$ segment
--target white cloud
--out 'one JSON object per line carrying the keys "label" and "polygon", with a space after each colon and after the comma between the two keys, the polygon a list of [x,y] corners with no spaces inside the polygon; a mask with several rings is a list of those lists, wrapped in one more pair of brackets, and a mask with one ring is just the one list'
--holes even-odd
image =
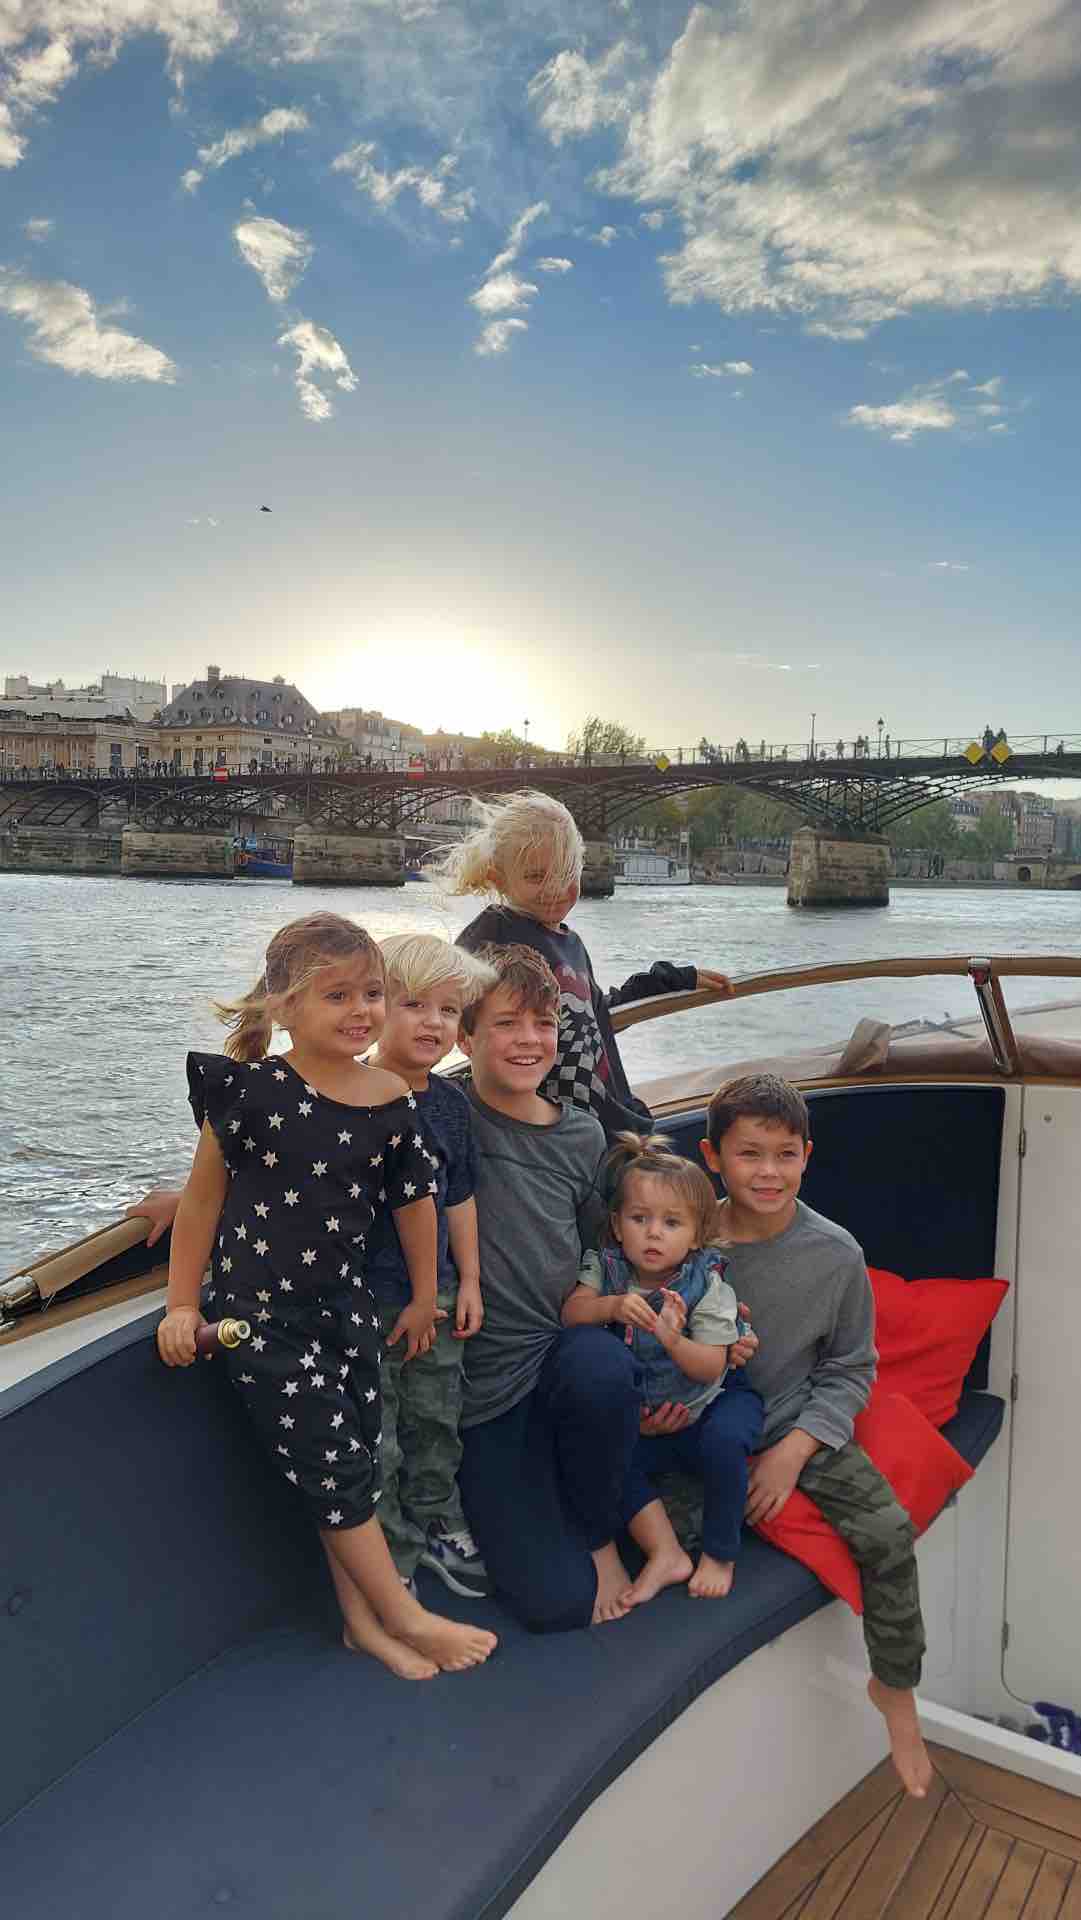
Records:
{"label": "white cloud", "polygon": [[483,356],[505,353],[516,331],[527,331],[527,323],[519,319],[512,318],[490,322],[484,329],[475,344],[475,352]]}
{"label": "white cloud", "polygon": [[572,270],[574,263],[566,257],[546,256],[536,260],[534,264],[536,269],[545,273],[563,275]]}
{"label": "white cloud", "polygon": [[479,313],[488,313],[526,309],[539,290],[536,284],[524,280],[509,270],[491,276],[469,296],[469,301]]}
{"label": "white cloud", "polygon": [[651,230],[659,230],[665,223],[666,215],[664,211],[659,209],[645,212],[639,215],[640,224]]}
{"label": "white cloud", "polygon": [[303,275],[311,261],[314,249],[307,235],[299,229],[293,229],[271,218],[260,216],[240,223],[234,228],[234,238],[243,259],[261,278],[269,298],[277,302],[284,300]]}
{"label": "white cloud", "polygon": [[134,335],[101,320],[87,291],[65,281],[41,281],[0,267],[0,310],[22,320],[30,331],[30,350],[35,357],[74,375],[86,375],[105,380],[162,382],[173,383],[177,376],[176,366],[166,354]]}
{"label": "white cloud", "polygon": [[692,364],[689,370],[695,378],[710,378],[743,377],[752,375],[754,371],[752,364],[744,360],[719,363],[700,362]]}
{"label": "white cloud", "polygon": [[860,341],[866,338],[869,330],[866,326],[847,324],[832,324],[825,322],[816,322],[806,325],[805,332],[811,336],[827,338],[839,342],[851,342]]}
{"label": "white cloud", "polygon": [[973,396],[992,390],[998,393],[1003,384],[1001,375],[981,386],[972,386],[967,371],[958,368],[948,376],[916,387],[897,401],[881,406],[861,404],[849,409],[848,422],[871,431],[887,433],[894,441],[909,442],[919,433],[960,429],[973,433],[997,430],[987,426],[987,415],[1001,415],[1006,410],[1000,402],[978,402]]}
{"label": "white cloud", "polygon": [[331,399],[318,382],[330,379],[342,392],[355,392],[358,383],[345,351],[333,334],[309,320],[303,319],[279,336],[278,345],[292,347],[297,356],[297,369],[294,377],[301,408],[308,419],[318,423],[333,417],[334,408]]}
{"label": "white cloud", "polygon": [[774,5],[723,9],[696,3],[669,52],[638,92],[604,62],[585,63],[580,55],[560,54],[544,69],[541,121],[555,140],[616,125],[618,153],[595,184],[646,206],[672,204],[682,224],[682,241],[661,260],[670,300],[678,304],[706,298],[727,311],[790,310],[829,326],[868,329],[890,316],[925,307],[952,308],[1027,301],[1081,288],[1081,230],[1076,213],[1081,46],[1075,0],[776,0]]}
{"label": "white cloud", "polygon": [[29,239],[36,244],[41,244],[50,236],[54,229],[55,223],[52,218],[37,217],[26,220],[23,229]]}
{"label": "white cloud", "polygon": [[310,123],[305,110],[293,108],[276,108],[264,114],[260,120],[228,131],[216,142],[198,150],[200,167],[187,170],[182,177],[182,184],[188,192],[194,192],[208,171],[216,171],[233,159],[263,144],[283,138],[286,134],[305,131]]}
{"label": "white cloud", "polygon": [[603,225],[598,231],[589,236],[592,242],[606,249],[611,247],[619,235],[618,229],[610,225]]}
{"label": "white cloud", "polygon": [[969,563],[960,563],[947,560],[940,560],[928,563],[931,570],[952,573],[966,573],[970,570]]}
{"label": "white cloud", "polygon": [[993,398],[998,395],[1003,384],[1001,376],[996,376],[982,384],[973,386],[973,391]]}
{"label": "white cloud", "polygon": [[486,272],[486,277],[497,274],[516,260],[520,254],[525,235],[530,225],[549,211],[548,203],[542,200],[531,204],[512,224],[505,246],[492,260]]}
{"label": "white cloud", "polygon": [[178,80],[185,60],[208,61],[238,36],[239,25],[225,0],[3,0],[0,10],[0,138],[0,168],[17,166],[26,149],[26,137],[20,128],[54,100],[78,70],[80,55],[101,63],[114,59],[126,40],[154,34],[166,43],[168,68]]}
{"label": "white cloud", "polygon": [[424,207],[449,224],[462,224],[468,220],[475,207],[476,193],[470,188],[451,190],[459,156],[452,153],[445,153],[433,168],[427,169],[415,164],[402,167],[390,174],[382,170],[374,162],[375,142],[364,142],[342,153],[332,162],[332,171],[347,173],[359,192],[366,193],[378,208],[391,207],[403,191],[412,191]]}

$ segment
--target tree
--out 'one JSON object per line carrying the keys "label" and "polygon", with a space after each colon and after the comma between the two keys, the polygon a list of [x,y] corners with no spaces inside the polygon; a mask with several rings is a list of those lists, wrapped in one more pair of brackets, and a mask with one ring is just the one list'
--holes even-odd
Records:
{"label": "tree", "polygon": [[996,809],[989,808],[982,816],[977,827],[964,837],[966,852],[970,847],[974,858],[993,861],[1000,859],[1012,851],[1014,840],[1013,824],[1009,816]]}
{"label": "tree", "polygon": [[645,749],[645,737],[632,732],[619,723],[604,721],[597,715],[588,715],[579,730],[568,735],[567,750],[572,756],[593,758],[624,754],[629,760],[643,757]]}
{"label": "tree", "polygon": [[891,846],[896,850],[921,850],[940,854],[956,853],[959,844],[966,836],[962,835],[947,801],[939,799],[916,810],[890,825],[887,831]]}

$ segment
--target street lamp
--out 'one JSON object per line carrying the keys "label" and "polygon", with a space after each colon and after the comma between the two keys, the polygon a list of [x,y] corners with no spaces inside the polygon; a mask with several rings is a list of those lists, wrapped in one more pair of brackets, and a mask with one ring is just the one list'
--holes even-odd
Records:
{"label": "street lamp", "polygon": [[816,713],[812,711],[811,716],[809,759],[813,761],[815,757],[815,731]]}
{"label": "street lamp", "polygon": [[878,741],[878,757],[881,757],[882,747],[882,736],[885,722],[881,716],[877,721]]}
{"label": "street lamp", "polygon": [[523,764],[528,766],[529,762],[529,719],[525,718],[523,722],[524,736],[524,743]]}

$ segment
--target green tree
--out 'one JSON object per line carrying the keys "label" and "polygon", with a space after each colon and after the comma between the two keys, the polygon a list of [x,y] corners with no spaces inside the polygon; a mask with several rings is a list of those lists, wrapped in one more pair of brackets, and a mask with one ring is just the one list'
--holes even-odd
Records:
{"label": "green tree", "polygon": [[567,735],[567,751],[577,757],[625,754],[628,759],[641,758],[645,750],[645,738],[618,723],[602,720],[598,715],[589,715],[578,730]]}
{"label": "green tree", "polygon": [[892,848],[903,851],[920,850],[944,854],[954,853],[964,838],[946,800],[936,800],[916,810],[890,825],[887,832]]}
{"label": "green tree", "polygon": [[982,816],[978,826],[964,837],[965,852],[972,848],[971,857],[991,861],[1000,859],[1012,851],[1014,839],[1013,823],[1009,817],[996,809],[988,809]]}

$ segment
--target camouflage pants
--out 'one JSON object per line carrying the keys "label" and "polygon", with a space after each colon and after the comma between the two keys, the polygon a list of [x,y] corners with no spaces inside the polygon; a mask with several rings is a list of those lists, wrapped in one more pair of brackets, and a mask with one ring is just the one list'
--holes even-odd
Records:
{"label": "camouflage pants", "polygon": [[462,1451],[459,1434],[463,1345],[451,1336],[457,1297],[440,1295],[438,1304],[450,1316],[440,1324],[432,1350],[403,1366],[404,1338],[391,1349],[385,1344],[398,1316],[398,1308],[380,1308],[383,1356],[380,1374],[382,1405],[381,1460],[383,1495],[377,1512],[398,1572],[408,1578],[416,1571],[432,1521],[452,1531],[465,1527],[456,1478]]}
{"label": "camouflage pants", "polygon": [[912,1689],[919,1684],[926,1642],[920,1605],[914,1529],[907,1511],[901,1506],[885,1478],[859,1446],[852,1442],[838,1449],[823,1448],[810,1459],[800,1476],[799,1485],[843,1538],[857,1564],[862,1583],[864,1634],[872,1673],[887,1686]]}

